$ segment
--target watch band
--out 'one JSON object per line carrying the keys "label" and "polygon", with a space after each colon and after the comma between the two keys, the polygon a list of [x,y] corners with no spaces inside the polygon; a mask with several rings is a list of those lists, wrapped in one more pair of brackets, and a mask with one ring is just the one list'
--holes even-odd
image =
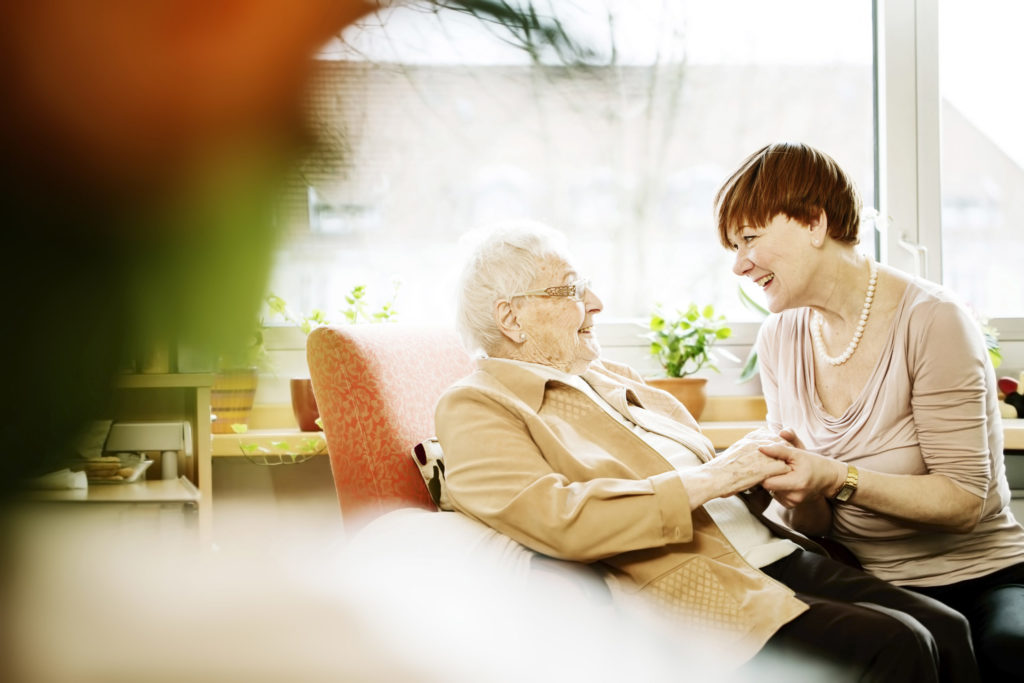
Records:
{"label": "watch band", "polygon": [[847,502],[857,489],[859,478],[859,473],[856,467],[848,464],[847,474],[846,479],[840,488],[832,498],[838,502]]}

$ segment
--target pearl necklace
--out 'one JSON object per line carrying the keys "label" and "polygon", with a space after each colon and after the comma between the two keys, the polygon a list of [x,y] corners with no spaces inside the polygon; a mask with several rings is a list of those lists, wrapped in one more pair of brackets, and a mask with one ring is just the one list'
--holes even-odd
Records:
{"label": "pearl necklace", "polygon": [[816,351],[822,360],[834,366],[838,366],[846,363],[856,350],[862,337],[871,308],[877,281],[877,264],[871,259],[869,263],[870,271],[869,281],[860,317],[855,331],[851,340],[841,355],[834,357],[828,355],[823,341],[821,332],[823,321],[821,314],[815,310],[812,318],[811,327],[812,340]]}

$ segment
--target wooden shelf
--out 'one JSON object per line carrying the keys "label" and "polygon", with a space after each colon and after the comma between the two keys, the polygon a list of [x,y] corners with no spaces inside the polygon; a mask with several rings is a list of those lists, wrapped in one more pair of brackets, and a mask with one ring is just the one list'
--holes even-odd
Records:
{"label": "wooden shelf", "polygon": [[1024,419],[1003,419],[1004,443],[1004,449],[1013,450],[1024,450]]}
{"label": "wooden shelf", "polygon": [[[712,442],[716,448],[725,448],[750,431],[766,424],[762,421],[702,421],[700,425],[703,432]],[[1004,450],[1024,450],[1024,419],[1003,419],[1004,445]]]}
{"label": "wooden shelf", "polygon": [[197,504],[201,497],[200,492],[186,477],[173,480],[148,480],[125,484],[92,484],[83,489],[43,490],[26,491],[20,497],[26,500],[38,502],[128,503],[133,504],[156,503]]}
{"label": "wooden shelf", "polygon": [[718,396],[712,395],[707,397],[707,402],[701,415],[701,422],[755,422],[764,420],[767,410],[763,396]]}
{"label": "wooden shelf", "polygon": [[117,387],[122,388],[138,388],[142,389],[159,388],[188,388],[209,387],[213,384],[215,375],[211,373],[171,373],[169,374],[125,374],[117,377]]}
{"label": "wooden shelf", "polygon": [[[273,442],[298,442],[302,439],[315,438],[323,442],[324,438],[323,432],[301,432],[295,427],[276,429],[252,429],[242,434],[212,434],[212,456],[217,457],[243,456],[240,444],[245,443],[255,443],[270,449]],[[766,424],[760,420],[726,420],[715,419],[702,421],[700,425],[703,432],[712,442],[716,448],[725,448],[749,432]],[[1005,449],[1024,450],[1024,419],[1005,419],[1003,422]],[[748,407],[746,403],[751,403],[751,409],[758,410],[757,400],[743,399],[744,414]],[[725,414],[720,409],[716,414]]]}
{"label": "wooden shelf", "polygon": [[765,422],[761,421],[709,421],[700,423],[701,430],[711,441],[716,449],[726,448],[751,431],[758,428],[767,426]]}

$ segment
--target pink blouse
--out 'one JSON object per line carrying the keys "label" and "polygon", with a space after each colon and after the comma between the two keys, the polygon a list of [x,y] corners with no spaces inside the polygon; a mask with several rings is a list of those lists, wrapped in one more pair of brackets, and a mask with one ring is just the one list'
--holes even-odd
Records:
{"label": "pink blouse", "polygon": [[972,494],[986,500],[980,523],[967,535],[919,529],[851,504],[834,506],[832,537],[846,545],[859,559],[866,571],[897,584],[915,586],[945,585],[980,576],[1024,560],[1024,531],[1011,514],[1003,457],[1003,440],[994,374],[977,322],[942,286],[917,279],[909,285],[897,310],[878,365],[855,400],[842,416],[835,417],[826,412],[816,394],[809,308],[793,309],[771,317],[763,324],[758,341],[760,372],[771,427],[792,427],[807,449],[865,469],[896,474],[941,473]]}

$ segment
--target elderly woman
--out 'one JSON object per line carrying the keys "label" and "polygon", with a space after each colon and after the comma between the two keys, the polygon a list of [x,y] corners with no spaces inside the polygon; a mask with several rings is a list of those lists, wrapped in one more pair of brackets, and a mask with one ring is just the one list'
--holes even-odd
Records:
{"label": "elderly woman", "polygon": [[762,326],[757,346],[770,427],[784,432],[794,445],[761,449],[795,468],[763,483],[787,509],[783,516],[799,531],[832,537],[849,547],[869,573],[943,601],[968,617],[982,675],[989,680],[1019,680],[1024,668],[1024,531],[1011,514],[994,375],[977,321],[943,287],[877,264],[857,251],[860,203],[852,181],[830,157],[804,144],[771,144],[750,156],[720,190],[716,199],[720,239],[736,253],[734,272],[755,282],[764,292],[773,315]]}
{"label": "elderly woman", "polygon": [[684,407],[666,393],[648,386],[631,368],[603,360],[593,326],[602,302],[573,265],[559,233],[535,223],[517,223],[491,229],[477,246],[462,275],[457,321],[466,344],[483,355],[474,374],[452,386],[440,399],[436,413],[437,434],[445,453],[448,494],[453,506],[536,551],[560,559],[589,563],[605,577],[621,604],[651,604],[684,629],[685,644],[704,650],[701,638],[711,638],[731,665],[786,653],[789,663],[824,660],[838,667],[835,680],[975,680],[977,674],[964,618],[940,603],[893,586],[800,547],[808,541],[765,520],[749,491],[767,477],[786,475],[790,466],[757,450],[767,442],[756,433],[718,456]]}

